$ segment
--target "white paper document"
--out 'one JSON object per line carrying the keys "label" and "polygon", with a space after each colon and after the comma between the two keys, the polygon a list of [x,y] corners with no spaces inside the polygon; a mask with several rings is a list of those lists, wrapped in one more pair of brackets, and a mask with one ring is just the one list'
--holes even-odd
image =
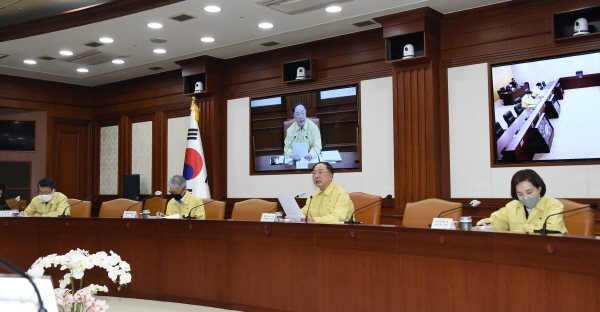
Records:
{"label": "white paper document", "polygon": [[321,151],[321,157],[320,155],[321,161],[328,162],[340,162],[342,161],[341,156],[338,150],[334,150],[330,151]]}
{"label": "white paper document", "polygon": [[306,142],[302,142],[304,143],[292,143],[292,151],[293,149],[292,155],[297,155],[302,158],[303,157],[308,153],[308,143]]}
{"label": "white paper document", "polygon": [[290,196],[279,196],[277,197],[283,208],[288,218],[294,221],[299,222],[304,216],[294,197]]}
{"label": "white paper document", "polygon": [[178,214],[174,214],[176,215],[172,215],[163,217],[163,218],[168,219],[179,219],[180,217],[180,215]]}

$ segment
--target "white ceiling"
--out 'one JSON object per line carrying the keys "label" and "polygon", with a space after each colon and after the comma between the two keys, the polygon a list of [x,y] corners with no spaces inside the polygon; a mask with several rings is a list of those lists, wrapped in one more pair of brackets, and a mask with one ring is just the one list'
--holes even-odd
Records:
{"label": "white ceiling", "polygon": [[[95,86],[157,73],[147,68],[157,66],[166,71],[180,68],[174,61],[205,55],[226,59],[365,30],[380,27],[379,24],[359,28],[350,24],[376,17],[427,6],[444,13],[448,13],[505,1],[499,0],[354,0],[339,4],[344,9],[338,13],[328,13],[321,9],[296,15],[288,15],[256,4],[257,0],[188,0],[174,4],[110,20],[45,34],[0,43],[0,54],[10,55],[0,59],[0,74],[12,75],[89,86]],[[70,50],[76,54],[91,49],[83,44],[105,36],[113,38],[114,42],[97,48],[102,51],[131,56],[124,58],[125,64],[117,65],[110,62],[104,64],[85,66],[54,60],[48,61],[36,59],[40,56],[63,57],[59,54],[59,50]],[[197,17],[182,23],[168,18],[182,13]],[[218,5],[222,12],[210,13],[203,10],[206,5]],[[150,22],[163,23],[163,29],[151,29],[146,26]],[[275,26],[270,29],[261,29],[256,26],[262,22],[269,22]],[[274,41],[282,43],[269,49],[259,44]],[[151,38],[166,38],[168,43],[158,44],[150,42]],[[212,43],[201,42],[200,38],[206,36],[216,38]],[[163,48],[168,51],[164,54],[153,54],[154,48]],[[24,59],[33,59],[38,62],[34,65],[23,64]],[[81,74],[75,70],[80,67],[86,67],[90,72]]]}

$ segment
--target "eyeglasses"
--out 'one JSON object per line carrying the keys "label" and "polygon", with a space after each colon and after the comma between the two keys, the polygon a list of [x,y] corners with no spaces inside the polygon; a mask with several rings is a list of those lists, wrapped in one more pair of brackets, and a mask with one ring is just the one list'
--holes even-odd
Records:
{"label": "eyeglasses", "polygon": [[54,192],[52,191],[48,191],[50,192],[38,192],[38,195],[50,195]]}
{"label": "eyeglasses", "polygon": [[312,175],[314,176],[319,175],[321,175],[325,173],[331,173],[328,171],[312,171]]}
{"label": "eyeglasses", "polygon": [[293,116],[297,116],[306,115],[306,111],[301,111],[293,114],[295,115]]}

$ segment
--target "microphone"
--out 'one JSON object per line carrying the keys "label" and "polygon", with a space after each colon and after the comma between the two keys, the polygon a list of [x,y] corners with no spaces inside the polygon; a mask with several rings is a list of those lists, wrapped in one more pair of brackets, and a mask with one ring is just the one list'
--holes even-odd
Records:
{"label": "microphone", "polygon": [[[308,152],[309,154],[311,150],[314,149],[314,145],[313,144],[310,140],[307,134],[305,132],[304,134],[305,138],[306,138],[310,145],[310,150],[309,148]],[[320,151],[318,154],[317,152],[317,157],[320,162],[320,156],[319,158]]]}
{"label": "microphone", "polygon": [[[299,133],[296,133],[291,143],[290,142],[290,146],[286,149],[288,150],[284,150],[284,159],[285,159],[287,151],[291,148],[292,148],[293,144],[293,143],[298,136],[298,134],[301,132],[297,132]],[[293,154],[292,157],[293,159]]]}
{"label": "microphone", "polygon": [[0,266],[1,266],[8,271],[21,276],[29,281],[32,285],[35,291],[38,298],[39,305],[39,309],[38,312],[47,312],[47,311],[44,307],[44,305],[39,291],[36,285],[28,274],[26,273],[17,266],[6,259],[4,257],[0,256]]}
{"label": "microphone", "polygon": [[[268,213],[272,213],[272,212],[277,210],[279,208],[283,206],[281,204],[279,205],[275,208],[268,212]],[[304,193],[301,193],[295,196],[294,198],[300,198],[298,197],[303,196],[307,193],[306,192],[302,192]]]}
{"label": "microphone", "polygon": [[[474,207],[478,206],[481,202],[477,200],[473,199],[469,204],[464,205],[451,209],[444,211],[443,211],[436,217],[438,218],[443,214],[447,212],[448,212],[459,209],[465,207],[470,206]],[[431,224],[428,226],[431,227]]]}
{"label": "microphone", "polygon": [[309,207],[308,205],[307,212],[305,220],[305,223],[308,223],[308,219],[309,215],[310,206],[312,202],[313,195],[311,195],[310,198]]}
{"label": "microphone", "polygon": [[14,200],[9,203],[6,204],[1,207],[0,206],[0,210],[4,210],[5,207],[7,207],[14,202],[16,202],[20,200],[20,196],[17,196]]}
{"label": "microphone", "polygon": [[541,230],[534,230],[534,233],[545,234],[561,234],[561,232],[559,231],[550,230],[546,230],[547,222],[548,219],[553,216],[564,213],[578,210],[586,208],[590,208],[595,209],[599,206],[595,203],[591,203],[591,204],[586,206],[569,210],[549,215],[544,222],[543,227]]}
{"label": "microphone", "polygon": [[197,219],[196,217],[192,217],[191,214],[193,210],[201,206],[203,206],[207,204],[218,200],[222,200],[226,199],[226,196],[221,196],[221,197],[202,204],[194,207],[191,209],[187,217],[185,216],[181,217],[184,219],[192,220],[193,219]]}
{"label": "microphone", "polygon": [[129,211],[129,209],[138,204],[145,201],[146,200],[154,196],[159,196],[163,193],[162,192],[158,190],[159,191],[157,191],[153,194],[147,197],[142,200],[137,202],[129,207],[124,211]]}
{"label": "microphone", "polygon": [[96,198],[96,195],[92,195],[92,196],[83,200],[81,200],[78,202],[68,206],[68,207],[65,208],[62,215],[58,216],[59,217],[72,217],[69,215],[65,215],[66,213],[67,208],[70,210],[71,207],[78,204],[82,203],[84,201],[94,198]]}
{"label": "microphone", "polygon": [[374,202],[362,207],[358,209],[354,210],[349,221],[346,221],[343,223],[352,225],[355,224],[361,224],[362,222],[353,221],[354,214],[358,211],[376,203],[381,201],[385,199],[391,199],[392,197],[392,195],[390,194]]}

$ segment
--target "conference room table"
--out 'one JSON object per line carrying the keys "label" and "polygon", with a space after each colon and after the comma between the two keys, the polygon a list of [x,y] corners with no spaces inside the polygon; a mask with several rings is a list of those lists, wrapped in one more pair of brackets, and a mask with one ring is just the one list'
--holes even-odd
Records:
{"label": "conference room table", "polygon": [[[254,166],[255,172],[263,172],[288,170],[297,170],[295,164],[276,164],[271,164],[271,158],[282,156],[280,155],[269,155],[267,156],[256,156]],[[359,154],[356,152],[340,152],[341,161],[335,162],[330,162],[330,163],[334,169],[359,169],[360,167]],[[299,169],[302,170],[312,170],[314,163],[308,165],[309,169]],[[322,161],[319,158],[318,161]]]}
{"label": "conference room table", "polygon": [[[55,253],[62,254],[78,247],[94,252],[113,250],[131,265],[132,282],[119,292],[101,268],[86,271],[83,284],[95,283],[109,286],[108,295],[186,303],[246,311],[542,311],[599,311],[600,304],[600,239],[594,236],[556,235],[450,230],[379,225],[339,225],[253,222],[249,221],[94,218],[0,218],[0,254],[26,270],[39,257]],[[55,286],[65,273],[52,268],[45,271],[53,277]]]}

